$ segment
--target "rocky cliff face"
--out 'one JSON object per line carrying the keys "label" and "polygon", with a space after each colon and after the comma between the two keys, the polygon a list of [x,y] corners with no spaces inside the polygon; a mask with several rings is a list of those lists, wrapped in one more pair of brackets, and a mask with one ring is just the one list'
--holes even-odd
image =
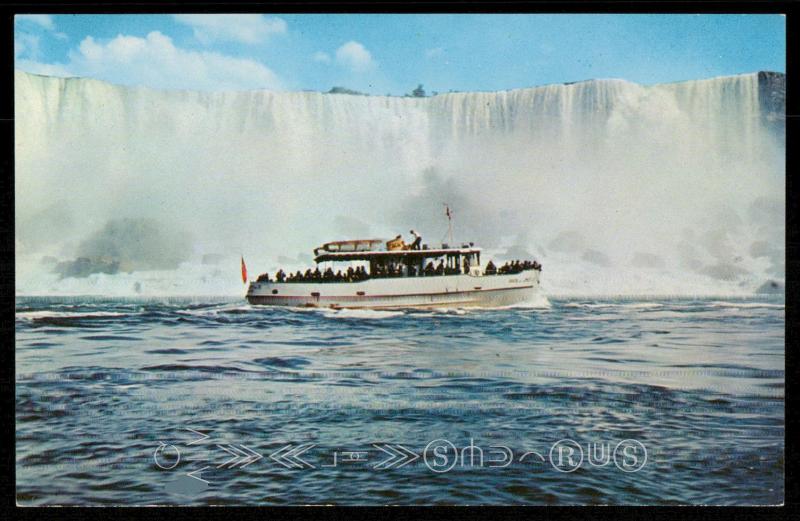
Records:
{"label": "rocky cliff face", "polygon": [[785,85],[786,75],[782,73],[764,71],[758,72],[759,94],[759,100],[763,124],[782,138],[785,131]]}

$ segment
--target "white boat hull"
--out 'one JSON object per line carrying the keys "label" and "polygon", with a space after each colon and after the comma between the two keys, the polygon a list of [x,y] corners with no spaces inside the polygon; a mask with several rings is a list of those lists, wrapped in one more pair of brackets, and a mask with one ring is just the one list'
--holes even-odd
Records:
{"label": "white boat hull", "polygon": [[301,283],[293,282],[251,282],[247,294],[247,301],[256,305],[339,308],[395,308],[418,307],[500,307],[530,301],[538,290],[540,271],[528,270],[521,273],[506,275],[458,275],[370,279],[358,282]]}

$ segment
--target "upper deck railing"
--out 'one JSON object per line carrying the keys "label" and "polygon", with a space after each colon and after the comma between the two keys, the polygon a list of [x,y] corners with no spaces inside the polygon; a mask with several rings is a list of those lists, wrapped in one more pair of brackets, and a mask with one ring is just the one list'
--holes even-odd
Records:
{"label": "upper deck railing", "polygon": [[318,263],[331,261],[335,262],[342,261],[368,261],[374,259],[413,259],[418,261],[430,258],[436,258],[448,255],[469,255],[481,253],[481,248],[475,247],[459,248],[417,249],[411,250],[407,249],[397,250],[361,251],[331,252],[322,253],[316,256],[314,261]]}

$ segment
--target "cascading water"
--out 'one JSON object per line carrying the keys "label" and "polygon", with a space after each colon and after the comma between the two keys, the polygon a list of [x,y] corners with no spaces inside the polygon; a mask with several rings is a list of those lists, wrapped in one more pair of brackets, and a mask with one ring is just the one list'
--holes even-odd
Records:
{"label": "cascading water", "polygon": [[[422,231],[426,242],[439,242],[447,231],[442,202],[454,207],[456,239],[476,241],[494,253],[495,260],[533,255],[544,263],[543,288],[552,294],[750,294],[772,279],[782,284],[784,276],[784,133],[782,125],[782,75],[759,73],[647,87],[615,79],[488,93],[450,93],[424,99],[303,92],[219,92],[162,91],[117,86],[90,79],[45,77],[15,72],[16,159],[15,174],[17,293],[197,294],[242,292],[237,263],[241,253],[257,273],[308,261],[311,248],[331,239],[391,237],[414,228]],[[181,269],[172,250],[168,262],[159,262],[159,251],[150,251],[118,273],[59,278],[52,264],[86,254],[116,258],[125,255],[106,234],[125,233],[113,220],[146,218],[168,232],[159,244],[185,244]],[[221,253],[221,264],[200,262]]]}

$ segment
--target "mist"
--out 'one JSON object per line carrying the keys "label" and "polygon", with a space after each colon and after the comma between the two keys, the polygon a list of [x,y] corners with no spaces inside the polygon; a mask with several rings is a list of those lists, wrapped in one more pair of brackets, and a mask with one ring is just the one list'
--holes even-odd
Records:
{"label": "mist", "polygon": [[[430,244],[446,241],[445,201],[453,210],[456,241],[475,241],[496,261],[531,256],[543,263],[542,287],[550,294],[603,294],[716,295],[753,293],[771,281],[781,286],[785,277],[783,75],[758,73],[646,87],[621,80],[601,80],[490,93],[453,93],[421,98],[257,91],[212,93],[123,87],[89,79],[44,77],[17,71],[15,75],[15,189],[17,294],[85,292],[123,294],[130,292],[174,293],[243,292],[237,264],[242,254],[252,273],[309,264],[311,250],[325,241],[354,238],[390,238],[416,228]],[[109,245],[86,250],[101,233],[125,219],[142,220],[162,230],[171,248],[146,246],[127,273],[96,273],[81,281],[55,276],[45,257],[66,261],[85,255],[109,256]],[[216,253],[226,260],[204,268],[202,257]],[[113,256],[130,261],[133,254],[119,246]]]}

